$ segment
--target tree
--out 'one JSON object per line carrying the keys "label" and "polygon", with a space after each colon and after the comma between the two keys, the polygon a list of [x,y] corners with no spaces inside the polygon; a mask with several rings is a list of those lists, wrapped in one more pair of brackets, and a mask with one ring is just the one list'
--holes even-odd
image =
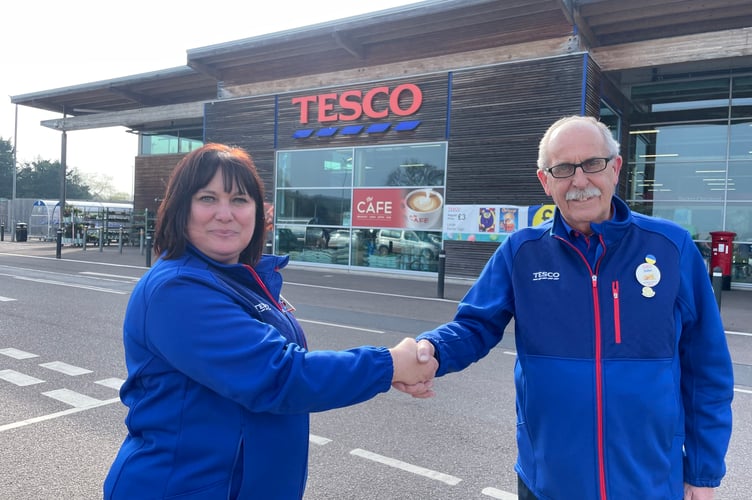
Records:
{"label": "tree", "polygon": [[[59,161],[53,161],[37,159],[33,162],[23,164],[17,172],[17,198],[25,198],[60,199],[60,179],[61,165]],[[87,200],[92,198],[89,188],[75,168],[66,168],[66,199],[72,199]]]}
{"label": "tree", "polygon": [[12,184],[13,152],[13,148],[11,142],[0,137],[0,198],[12,198]]}
{"label": "tree", "polygon": [[86,173],[82,175],[83,181],[88,188],[93,200],[100,201],[123,202],[129,202],[133,199],[129,193],[118,191],[114,188],[112,176],[100,173]]}

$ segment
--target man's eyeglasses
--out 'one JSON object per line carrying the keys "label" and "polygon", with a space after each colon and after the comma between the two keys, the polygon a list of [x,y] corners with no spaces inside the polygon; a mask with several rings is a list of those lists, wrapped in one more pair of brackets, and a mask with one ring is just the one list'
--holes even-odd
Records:
{"label": "man's eyeglasses", "polygon": [[543,169],[555,178],[567,178],[574,175],[578,167],[582,169],[583,172],[589,174],[603,171],[607,165],[613,158],[614,156],[606,158],[591,158],[577,164],[569,163],[564,163]]}

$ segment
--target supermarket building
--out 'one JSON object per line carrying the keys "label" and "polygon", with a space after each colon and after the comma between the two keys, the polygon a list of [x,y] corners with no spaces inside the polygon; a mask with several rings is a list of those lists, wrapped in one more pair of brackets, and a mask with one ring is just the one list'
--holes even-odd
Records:
{"label": "supermarket building", "polygon": [[379,12],[251,38],[187,50],[187,66],[11,97],[15,104],[60,112],[62,117],[41,123],[66,134],[85,129],[122,126],[141,137],[135,162],[134,209],[156,211],[167,177],[181,156],[206,141],[238,145],[250,151],[264,180],[273,230],[270,234],[271,250],[304,265],[412,273],[437,273],[439,250],[445,250],[446,276],[475,277],[496,247],[511,231],[550,218],[552,208],[535,175],[538,141],[548,125],[560,117],[573,114],[598,116],[620,141],[625,162],[617,192],[636,211],[675,220],[689,230],[700,248],[709,253],[710,232],[734,232],[732,283],[742,287],[752,283],[749,249],[752,244],[752,3],[747,0],[635,0],[430,0]]}

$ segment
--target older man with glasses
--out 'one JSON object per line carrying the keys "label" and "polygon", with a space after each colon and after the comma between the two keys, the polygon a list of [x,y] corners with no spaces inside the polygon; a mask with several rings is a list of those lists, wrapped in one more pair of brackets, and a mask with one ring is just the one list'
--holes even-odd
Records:
{"label": "older man with glasses", "polygon": [[[419,336],[418,357],[427,360],[434,356],[439,362],[438,376],[456,372],[481,359],[500,341],[507,323],[514,318],[517,359],[515,368],[518,458],[515,467],[520,499],[582,500],[663,499],[710,500],[725,473],[725,458],[732,428],[733,371],[724,331],[703,259],[686,230],[669,221],[633,213],[615,193],[622,162],[618,145],[605,125],[590,117],[570,116],[553,123],[540,141],[537,177],[557,207],[554,217],[541,225],[516,231],[501,244],[458,307],[454,320]],[[397,388],[420,398],[427,389],[397,384]]]}

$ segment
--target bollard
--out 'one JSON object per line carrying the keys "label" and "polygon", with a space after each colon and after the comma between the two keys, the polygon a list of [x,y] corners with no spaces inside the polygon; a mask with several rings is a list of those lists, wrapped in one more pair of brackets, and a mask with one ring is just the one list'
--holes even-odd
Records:
{"label": "bollard", "polygon": [[99,235],[98,239],[99,251],[101,252],[103,251],[104,237],[104,230],[101,226],[99,229]]}
{"label": "bollard", "polygon": [[58,228],[56,231],[56,257],[57,259],[61,259],[62,238],[63,232],[62,228]]}
{"label": "bollard", "polygon": [[0,224],[0,241],[4,241],[4,236],[5,228],[4,224]]}
{"label": "bollard", "polygon": [[123,248],[123,230],[122,225],[119,229],[118,241],[119,253],[122,254]]}
{"label": "bollard", "polygon": [[88,228],[84,227],[82,230],[82,249],[84,252],[86,251],[88,235]]}
{"label": "bollard", "polygon": [[438,260],[438,273],[437,292],[437,296],[443,299],[444,297],[445,265],[446,259],[446,254],[444,249],[441,249],[439,253]]}
{"label": "bollard", "polygon": [[141,255],[144,255],[144,229],[140,227],[139,232],[139,250]]}
{"label": "bollard", "polygon": [[151,235],[147,235],[146,238],[146,267],[151,267],[152,242],[152,238]]}
{"label": "bollard", "polygon": [[713,267],[712,278],[712,286],[715,296],[718,308],[721,309],[721,297],[723,286],[723,277],[722,270],[719,266]]}

